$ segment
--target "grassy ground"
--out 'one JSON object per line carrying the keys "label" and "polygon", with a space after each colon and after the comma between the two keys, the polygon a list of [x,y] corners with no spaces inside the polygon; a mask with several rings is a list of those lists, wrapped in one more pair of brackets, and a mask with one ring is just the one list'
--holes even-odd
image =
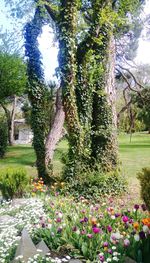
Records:
{"label": "grassy ground", "polygon": [[[150,166],[150,135],[145,133],[133,134],[131,142],[130,141],[130,135],[119,135],[119,152],[121,163],[122,161],[123,172],[127,177],[131,183],[136,182],[136,173],[144,167],[146,166]],[[36,173],[36,168],[34,167],[35,159],[35,155],[32,147],[24,145],[25,146],[17,146],[9,147],[5,158],[0,161],[0,168],[11,166],[20,166],[25,168],[30,174],[35,175]],[[61,160],[64,155],[67,151],[67,141],[61,141],[58,146],[54,158],[54,170],[57,175],[62,169],[63,164],[62,164]]]}
{"label": "grassy ground", "polygon": [[123,171],[129,180],[129,182],[133,182],[135,180],[137,172],[141,170],[142,168],[146,166],[150,166],[150,135],[146,133],[137,133],[139,134],[134,134],[133,133],[131,143],[130,140],[130,135],[120,135],[119,138],[119,149],[120,159],[122,163]]}

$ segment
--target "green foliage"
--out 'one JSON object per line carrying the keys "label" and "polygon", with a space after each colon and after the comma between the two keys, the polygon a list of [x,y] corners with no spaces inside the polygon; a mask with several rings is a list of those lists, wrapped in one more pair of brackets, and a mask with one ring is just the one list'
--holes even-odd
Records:
{"label": "green foliage", "polygon": [[146,87],[141,91],[141,95],[137,95],[135,99],[135,101],[139,110],[138,117],[139,120],[144,122],[144,123],[146,127],[146,130],[147,128],[150,132],[150,105],[149,107],[150,103],[150,87]]}
{"label": "green foliage", "polygon": [[24,92],[26,84],[26,66],[22,59],[16,55],[15,54],[11,55],[6,53],[1,53],[0,51],[0,73],[1,71],[0,80],[0,100],[2,100],[8,97],[15,95],[20,95]]}
{"label": "green foliage", "polygon": [[125,192],[127,188],[127,184],[126,180],[122,177],[118,171],[116,171],[105,174],[103,172],[97,171],[92,171],[88,170],[79,174],[74,178],[70,178],[70,180],[66,183],[64,189],[63,187],[63,192],[66,193],[71,193],[74,197],[78,199],[81,195],[82,196],[87,199],[95,201],[95,200],[98,201],[100,197],[107,195],[114,196],[118,195]]}
{"label": "green foliage", "polygon": [[150,168],[143,168],[141,172],[139,173],[138,174],[138,179],[140,180],[141,190],[141,196],[144,201],[146,205],[148,210],[150,211]]}
{"label": "green foliage", "polygon": [[27,189],[29,185],[30,179],[25,170],[21,168],[17,167],[18,168],[13,168],[9,167],[11,168],[2,169],[0,172],[0,189],[2,193],[3,198],[7,199],[5,200],[11,199],[15,197],[21,197],[25,194]]}
{"label": "green foliage", "polygon": [[[119,131],[123,132],[127,132],[127,134],[130,130],[130,123],[129,118],[126,112],[124,113],[120,116],[119,123],[119,128],[118,126]],[[135,132],[139,132],[144,131],[146,127],[143,121],[139,119],[140,118],[136,116],[135,120],[134,121],[134,128],[133,126],[131,130],[133,134],[134,131]],[[137,113],[139,117],[139,113],[140,113],[137,107],[136,106]]]}
{"label": "green foliage", "polygon": [[4,157],[7,147],[8,136],[7,125],[5,121],[1,120],[0,121],[0,158]]}

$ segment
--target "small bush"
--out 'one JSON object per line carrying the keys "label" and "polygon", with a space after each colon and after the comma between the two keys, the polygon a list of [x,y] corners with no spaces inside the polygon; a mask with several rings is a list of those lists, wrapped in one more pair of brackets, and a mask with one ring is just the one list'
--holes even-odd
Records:
{"label": "small bush", "polygon": [[25,170],[21,168],[8,168],[0,171],[0,189],[2,193],[3,198],[7,200],[16,197],[22,197],[23,195],[26,191],[29,184],[30,179]]}
{"label": "small bush", "polygon": [[7,127],[6,123],[4,121],[0,121],[0,158],[3,158],[5,154],[7,147],[8,134]]}
{"label": "small bush", "polygon": [[147,207],[148,211],[150,211],[150,168],[143,168],[141,172],[138,173],[138,179],[140,180],[141,190],[141,197],[144,201]]}
{"label": "small bush", "polygon": [[98,172],[89,172],[81,174],[79,177],[70,179],[68,183],[66,183],[64,188],[63,189],[63,193],[68,192],[77,198],[81,196],[85,197],[87,199],[91,199],[96,200],[105,195],[111,195],[113,196],[118,195],[125,191],[127,188],[127,183],[124,178],[120,175],[118,171],[117,171],[105,174]]}

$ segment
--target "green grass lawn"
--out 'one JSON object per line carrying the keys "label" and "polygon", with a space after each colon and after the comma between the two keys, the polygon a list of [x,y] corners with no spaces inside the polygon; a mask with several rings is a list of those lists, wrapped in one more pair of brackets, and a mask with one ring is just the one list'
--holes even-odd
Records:
{"label": "green grass lawn", "polygon": [[[150,166],[150,135],[145,133],[139,133],[137,134],[133,134],[131,142],[130,141],[130,135],[119,135],[119,152],[121,163],[122,161],[123,172],[129,179],[129,181],[134,181],[136,177],[136,173],[143,167]],[[37,172],[34,166],[35,160],[35,156],[32,146],[21,145],[19,146],[8,147],[8,151],[4,159],[0,159],[0,168],[11,166],[20,166],[26,168],[29,174],[35,175]],[[63,164],[61,160],[64,155],[67,151],[67,141],[63,140],[59,144],[55,153],[54,160],[54,170],[56,174],[61,172]]]}
{"label": "green grass lawn", "polygon": [[119,153],[122,164],[123,171],[129,180],[133,181],[136,177],[137,172],[141,170],[142,168],[146,166],[150,166],[150,135],[146,133],[137,133],[139,134],[134,134],[133,133],[131,143],[130,140],[130,135],[124,134],[126,135],[120,135],[119,138]]}

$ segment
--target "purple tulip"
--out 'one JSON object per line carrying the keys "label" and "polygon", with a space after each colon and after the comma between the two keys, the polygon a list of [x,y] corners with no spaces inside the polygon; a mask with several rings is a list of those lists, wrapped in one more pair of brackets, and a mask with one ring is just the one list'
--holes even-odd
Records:
{"label": "purple tulip", "polygon": [[112,231],[112,227],[109,225],[107,228],[108,232],[111,232]]}
{"label": "purple tulip", "polygon": [[93,239],[93,235],[91,234],[87,234],[87,237],[91,239],[92,237]]}
{"label": "purple tulip", "polygon": [[77,227],[75,225],[72,229],[73,232],[76,232],[77,231]]}
{"label": "purple tulip", "polygon": [[86,217],[84,217],[84,222],[88,222],[88,218]]}
{"label": "purple tulip", "polygon": [[85,235],[86,233],[85,229],[84,231],[83,229],[81,232],[81,235]]}
{"label": "purple tulip", "polygon": [[42,223],[42,228],[45,228],[46,226],[46,224],[44,223]]}
{"label": "purple tulip", "polygon": [[95,234],[102,232],[101,231],[101,229],[97,227],[93,227],[93,229],[92,229]]}
{"label": "purple tulip", "polygon": [[129,222],[131,224],[133,224],[133,219],[130,219]]}
{"label": "purple tulip", "polygon": [[139,209],[139,205],[137,204],[135,204],[134,207],[134,209],[138,210]]}
{"label": "purple tulip", "polygon": [[83,217],[80,221],[80,223],[84,223],[84,219]]}
{"label": "purple tulip", "polygon": [[127,216],[123,216],[122,219],[123,222],[126,223],[130,220],[129,219]]}
{"label": "purple tulip", "polygon": [[144,231],[140,231],[139,234],[140,238],[143,239],[145,238],[145,234]]}
{"label": "purple tulip", "polygon": [[108,253],[111,254],[113,253],[112,249],[108,249]]}
{"label": "purple tulip", "polygon": [[115,216],[116,218],[120,216],[120,213],[115,213]]}
{"label": "purple tulip", "polygon": [[104,262],[105,259],[103,255],[99,255],[99,258],[101,262]]}
{"label": "purple tulip", "polygon": [[59,216],[56,220],[57,223],[60,223],[61,222],[61,218]]}
{"label": "purple tulip", "polygon": [[57,229],[57,233],[61,233],[62,231],[62,227],[60,227]]}
{"label": "purple tulip", "polygon": [[144,204],[142,204],[141,207],[143,211],[146,211],[147,209],[146,205]]}
{"label": "purple tulip", "polygon": [[109,243],[108,245],[108,242],[104,242],[103,245],[103,247],[108,247]]}
{"label": "purple tulip", "polygon": [[125,239],[124,242],[124,246],[127,247],[130,245],[130,241],[127,239]]}

